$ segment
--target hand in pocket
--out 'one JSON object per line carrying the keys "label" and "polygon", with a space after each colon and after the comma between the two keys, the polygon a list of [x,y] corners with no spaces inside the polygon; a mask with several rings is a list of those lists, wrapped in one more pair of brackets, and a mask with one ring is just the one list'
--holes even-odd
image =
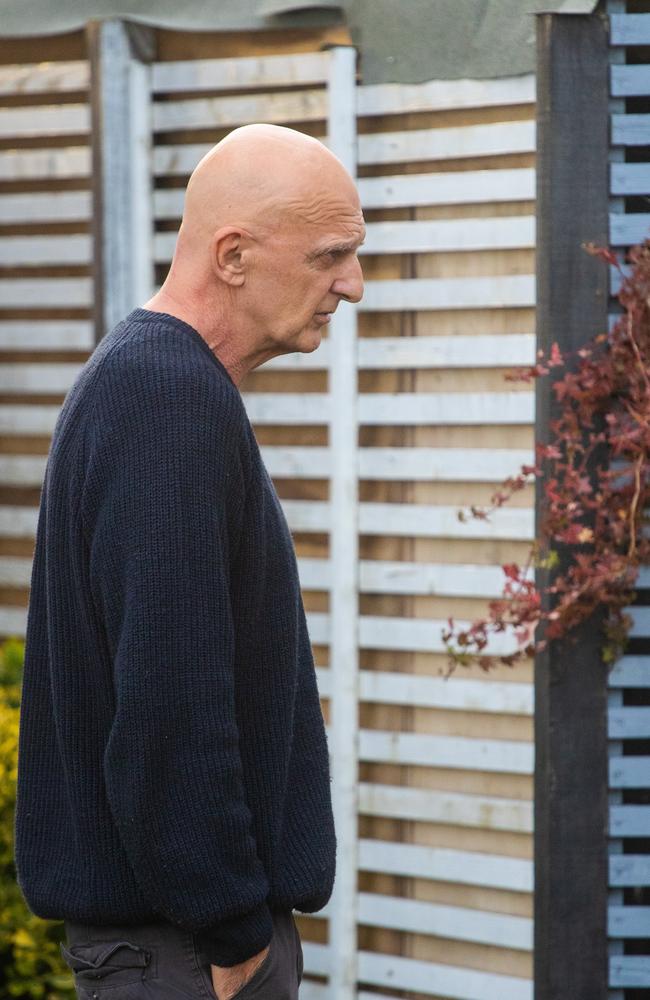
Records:
{"label": "hand in pocket", "polygon": [[231,967],[222,967],[211,964],[212,985],[218,1000],[232,1000],[240,990],[249,983],[268,957],[270,950],[270,943],[260,952],[243,962]]}

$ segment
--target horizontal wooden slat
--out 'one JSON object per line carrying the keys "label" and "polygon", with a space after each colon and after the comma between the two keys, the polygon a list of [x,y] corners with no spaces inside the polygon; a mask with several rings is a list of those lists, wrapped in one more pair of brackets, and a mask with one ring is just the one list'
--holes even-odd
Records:
{"label": "horizontal wooden slat", "polygon": [[614,14],[609,16],[610,28],[610,45],[650,45],[650,14]]}
{"label": "horizontal wooden slat", "polygon": [[611,145],[635,146],[648,144],[650,140],[650,115],[644,114],[612,114],[611,119]]}
{"label": "horizontal wooden slat", "polygon": [[38,350],[43,351],[84,350],[91,351],[94,347],[94,330],[91,322],[80,320],[60,320],[31,321],[0,321],[0,350]]}
{"label": "horizontal wooden slat", "polygon": [[[359,255],[432,252],[447,252],[530,248],[535,246],[535,219],[524,215],[489,219],[388,222],[367,224],[365,244],[359,248]],[[154,240],[154,252],[157,263],[168,263],[172,257],[177,237],[175,233],[157,233]]]}
{"label": "horizontal wooden slat", "polygon": [[61,62],[46,62],[35,64],[0,65],[0,94],[11,96],[43,93],[81,91],[89,88],[90,76],[89,64],[85,60]]}
{"label": "horizontal wooden slat", "polygon": [[650,687],[650,656],[623,656],[612,668],[608,676],[609,687]]}
{"label": "horizontal wooden slat", "polygon": [[408,933],[427,934],[437,937],[483,944],[524,951],[532,951],[532,919],[457,906],[442,905],[419,900],[401,898],[373,892],[357,894],[357,919],[360,924],[372,927],[383,927]]}
{"label": "horizontal wooden slat", "polygon": [[[82,369],[82,364],[68,363],[60,363],[52,364],[36,362],[32,364],[14,364],[2,366],[0,370],[0,391],[7,393],[38,393],[67,392]],[[0,303],[2,300],[2,282],[0,282]],[[81,281],[86,279],[77,279]]]}
{"label": "horizontal wooden slat", "polygon": [[650,188],[650,164],[644,163],[611,163],[610,168],[610,189],[612,194],[617,195],[645,194]]}
{"label": "horizontal wooden slat", "polygon": [[[32,560],[27,558],[11,557],[5,556],[0,558],[0,584],[4,586],[23,587],[29,587],[31,582]],[[0,470],[0,479],[5,482],[7,481]]]}
{"label": "horizontal wooden slat", "polygon": [[195,99],[153,103],[153,130],[160,133],[164,132],[223,128],[256,122],[279,123],[301,122],[325,120],[327,116],[327,96],[324,90],[313,89],[291,92]]}
{"label": "horizontal wooden slat", "polygon": [[[508,476],[517,473],[523,463],[531,464],[533,457],[531,453],[522,449],[446,449],[397,447],[399,448],[363,448],[358,450],[358,475],[361,480],[379,479],[384,480],[475,482],[500,482]],[[327,478],[331,473],[331,456],[329,448],[317,447],[263,446],[261,451],[264,462],[271,475],[276,478]]]}
{"label": "horizontal wooden slat", "polygon": [[0,482],[6,485],[35,486],[40,486],[44,479],[47,457],[40,456],[0,455]]}
{"label": "horizontal wooden slat", "polygon": [[[447,627],[447,619],[420,619],[385,616],[362,616],[359,621],[359,645],[366,649],[442,653],[446,651],[446,644],[441,638],[443,630]],[[486,655],[503,655],[513,653],[519,646],[511,633],[490,634],[485,650]],[[459,628],[468,628],[470,623],[456,618],[456,623]]]}
{"label": "horizontal wooden slat", "polygon": [[380,840],[360,838],[359,843],[359,869],[409,877],[414,877],[454,883],[488,887],[520,892],[533,892],[533,862],[529,860],[476,852],[462,851],[404,843],[391,843]]}
{"label": "horizontal wooden slat", "polygon": [[[430,173],[358,179],[357,185],[364,208],[414,207],[422,205],[481,204],[491,202],[510,202],[535,201],[535,171],[532,167],[513,169]],[[197,146],[159,146],[154,149],[154,172],[156,176],[189,174],[204,154],[211,148],[208,143]],[[182,214],[184,191],[180,189],[159,189],[154,192],[154,210],[157,219],[180,219]]]}
{"label": "horizontal wooden slat", "polygon": [[87,265],[92,262],[92,242],[89,235],[74,234],[72,235],[42,235],[31,237],[12,236],[0,238],[0,266],[8,267],[29,266],[64,265],[68,264]]}
{"label": "horizontal wooden slat", "polygon": [[650,233],[650,213],[636,213],[624,214],[610,214],[610,236],[609,241],[612,246],[627,246],[642,242]]}
{"label": "horizontal wooden slat", "polygon": [[86,191],[74,192],[58,192],[0,195],[0,224],[8,225],[24,223],[35,223],[88,221],[91,216],[92,206],[91,193]]}
{"label": "horizontal wooden slat", "polygon": [[360,165],[458,159],[535,152],[535,122],[531,120],[455,127],[398,132],[361,134],[358,138],[358,161]]}
{"label": "horizontal wooden slat", "polygon": [[621,806],[610,806],[610,836],[614,838],[631,837],[650,837],[650,806],[623,805]]}
{"label": "horizontal wooden slat", "polygon": [[[533,1000],[533,983],[524,978],[479,971],[469,968],[418,960],[377,952],[358,951],[356,955],[359,981],[386,989],[408,990],[418,994],[433,995],[437,998],[444,997],[450,1000],[522,1000]],[[376,995],[359,993],[358,1000],[367,1000]],[[303,990],[301,983],[301,998]]]}
{"label": "horizontal wooden slat", "polygon": [[[359,529],[362,534],[377,535],[392,535],[402,537],[424,537],[531,540],[533,535],[533,511],[525,508],[501,509],[494,511],[489,521],[471,518],[464,523],[458,520],[456,507],[390,503],[361,503],[359,510]],[[282,505],[292,531],[311,531],[322,532],[330,530],[330,507],[328,503],[321,501],[282,500]]]}
{"label": "horizontal wooden slat", "polygon": [[610,757],[609,762],[609,788],[641,788],[648,787],[650,780],[650,756],[626,756],[624,757]]}
{"label": "horizontal wooden slat", "polygon": [[32,138],[42,136],[81,135],[90,131],[90,110],[88,105],[63,104],[56,106],[50,105],[38,107],[31,106],[12,108],[0,108],[0,138],[7,139]]}
{"label": "horizontal wooden slat", "polygon": [[[360,670],[360,701],[443,709],[454,711],[533,716],[533,687],[532,683],[470,680],[454,676],[447,678],[410,674],[402,672],[370,671]],[[326,668],[316,667],[319,689],[326,698],[331,696],[331,675]]]}
{"label": "horizontal wooden slat", "polygon": [[623,906],[609,905],[608,910],[608,935],[612,938],[650,938],[650,907],[644,906]]}
{"label": "horizontal wooden slat", "polygon": [[90,174],[91,158],[89,147],[80,147],[60,148],[56,147],[49,149],[25,149],[0,151],[0,181],[47,180],[65,179],[74,177],[85,178]]}
{"label": "horizontal wooden slat", "polygon": [[[359,562],[359,586],[363,593],[437,594],[447,596],[493,598],[500,595],[506,578],[501,567],[493,566],[458,564],[423,564],[404,562],[387,562],[371,560]],[[300,563],[302,574],[304,559]],[[532,569],[528,575],[532,579]]]}
{"label": "horizontal wooden slat", "polygon": [[533,828],[532,803],[523,800],[443,792],[429,789],[423,790],[400,786],[383,785],[360,782],[358,786],[359,798],[359,813],[368,815],[496,830],[507,830],[520,833],[531,833]]}
{"label": "horizontal wooden slat", "polygon": [[331,58],[327,52],[212,59],[203,59],[158,63],[152,65],[151,87],[154,94],[216,90],[232,90],[319,84],[326,82]]}
{"label": "horizontal wooden slat", "polygon": [[650,91],[650,68],[646,65],[611,65],[610,70],[610,92],[612,97],[639,96],[646,96]]}
{"label": "horizontal wooden slat", "polygon": [[[385,337],[363,337],[356,340],[358,367],[362,369],[431,368],[490,368],[506,366],[532,365],[535,360],[535,334],[469,334],[457,334],[450,336]],[[293,353],[277,356],[259,366],[258,370],[326,370],[330,364],[329,341],[323,340],[316,351],[308,353]]]}
{"label": "horizontal wooden slat", "polygon": [[27,609],[16,607],[0,607],[0,635],[5,636],[12,636],[20,638],[24,638],[26,634],[27,614]]}
{"label": "horizontal wooden slat", "polygon": [[650,606],[642,606],[634,605],[625,608],[626,613],[630,615],[632,622],[629,635],[634,638],[650,638]]}
{"label": "horizontal wooden slat", "polygon": [[609,708],[608,713],[608,730],[610,739],[650,738],[650,707],[622,707],[620,708]]}
{"label": "horizontal wooden slat", "polygon": [[533,770],[533,747],[531,743],[503,740],[486,740],[433,736],[424,734],[360,729],[359,734],[359,752],[361,760],[399,764],[409,764],[440,768],[520,774],[531,774]]}
{"label": "horizontal wooden slat", "polygon": [[0,309],[9,309],[59,307],[82,308],[92,305],[92,293],[93,283],[91,278],[74,278],[0,279]]}
{"label": "horizontal wooden slat", "polygon": [[433,80],[418,84],[380,84],[357,87],[357,115],[365,116],[395,114],[420,111],[435,111],[535,103],[535,77],[533,73],[520,76],[480,80],[465,79],[455,80]]}
{"label": "horizontal wooden slat", "polygon": [[51,405],[45,406],[36,406],[32,404],[8,405],[0,405],[0,433],[5,434],[24,435],[22,434],[45,435],[52,433],[60,410],[60,406]]}
{"label": "horizontal wooden slat", "polygon": [[640,886],[650,886],[650,854],[642,855],[618,854],[609,856],[609,882],[611,887]]}
{"label": "horizontal wooden slat", "polygon": [[609,958],[609,985],[618,988],[650,987],[650,957],[614,955]]}
{"label": "horizontal wooden slat", "polygon": [[[534,395],[527,391],[496,393],[394,393],[372,393],[361,395],[358,404],[358,417],[361,425],[419,425],[530,424],[534,417]],[[318,425],[328,424],[329,395],[318,393],[295,394],[254,392],[242,394],[251,422],[261,424],[285,424]]]}
{"label": "horizontal wooden slat", "polygon": [[487,277],[435,279],[406,279],[369,281],[365,283],[364,297],[357,307],[363,312],[386,311],[443,310],[475,309],[532,308],[535,304],[535,277],[531,275],[496,275]]}

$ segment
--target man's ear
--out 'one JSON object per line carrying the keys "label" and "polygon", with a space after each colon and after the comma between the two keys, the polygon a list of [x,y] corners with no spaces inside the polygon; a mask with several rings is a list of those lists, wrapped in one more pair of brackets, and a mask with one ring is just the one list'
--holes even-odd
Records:
{"label": "man's ear", "polygon": [[232,286],[241,286],[245,279],[245,264],[247,237],[243,230],[232,227],[222,227],[213,234],[211,249],[211,262],[214,273],[220,280]]}

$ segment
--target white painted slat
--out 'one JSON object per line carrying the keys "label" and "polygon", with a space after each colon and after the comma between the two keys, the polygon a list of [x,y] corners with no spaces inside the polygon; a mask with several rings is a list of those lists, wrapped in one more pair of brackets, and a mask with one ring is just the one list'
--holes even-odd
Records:
{"label": "white painted slat", "polygon": [[324,120],[327,116],[327,98],[324,90],[312,89],[292,92],[195,99],[153,103],[153,128],[157,133],[181,130],[222,128],[263,121],[269,123],[291,123]]}
{"label": "white painted slat", "polygon": [[631,837],[650,837],[650,806],[621,805],[619,806],[610,806],[610,818],[609,831],[610,837],[616,838]]}
{"label": "white painted slat", "polygon": [[[359,397],[359,422],[365,425],[417,425],[530,424],[534,418],[534,394],[528,391],[492,393],[367,393]],[[256,392],[242,394],[250,421],[260,424],[283,424],[322,425],[328,423],[330,400],[329,395],[318,393],[269,393]]]}
{"label": "white painted slat", "polygon": [[[369,223],[366,227],[366,242],[359,249],[359,255],[436,252],[458,252],[486,250],[532,248],[535,244],[535,218],[527,216],[504,217],[454,220],[429,220]],[[155,259],[159,263],[168,263],[173,255],[177,233],[156,233],[154,244]]]}
{"label": "white painted slat", "polygon": [[358,138],[358,161],[361,165],[410,162],[421,160],[445,160],[535,152],[535,122],[531,120],[455,127],[405,131],[401,132],[360,134]]}
{"label": "white painted slat", "polygon": [[615,664],[608,675],[608,682],[610,687],[650,687],[650,656],[635,655],[621,657]]}
{"label": "white painted slat", "polygon": [[42,435],[52,434],[60,410],[59,406],[50,405],[38,406],[31,404],[23,404],[19,405],[0,405],[0,433],[21,435],[23,434]]}
{"label": "white painted slat", "polygon": [[440,310],[522,308],[533,307],[535,303],[535,275],[497,275],[488,277],[431,279],[402,279],[369,281],[365,283],[364,296],[357,308],[362,312],[385,311]]}
{"label": "white painted slat", "polygon": [[78,60],[63,62],[46,62],[35,64],[14,64],[0,67],[0,94],[15,96],[27,94],[80,91],[88,89],[91,80],[88,61]]}
{"label": "white painted slat", "polygon": [[59,148],[55,147],[50,149],[25,149],[0,151],[0,180],[7,181],[64,179],[76,177],[85,178],[90,174],[91,158],[89,147],[81,147]]}
{"label": "white painted slat", "polygon": [[609,960],[609,986],[624,988],[646,987],[650,988],[650,957],[636,956],[612,955]]}
{"label": "white painted slat", "polygon": [[[495,598],[501,594],[505,578],[502,567],[464,564],[429,564],[402,562],[373,561],[361,561],[360,568],[360,586],[363,593],[385,593],[414,594],[466,597]],[[533,576],[532,569],[528,577]]]}
{"label": "white painted slat", "polygon": [[12,636],[24,638],[26,634],[27,614],[27,609],[15,607],[0,607],[0,635],[7,637]]}
{"label": "white painted slat", "polygon": [[610,93],[612,97],[645,96],[650,92],[650,67],[646,65],[628,65],[623,64],[610,66]]}
{"label": "white painted slat", "polygon": [[[482,204],[492,202],[510,202],[535,201],[535,171],[532,167],[511,169],[401,175],[359,179],[357,185],[364,208],[414,207],[419,205],[470,204]],[[210,148],[210,144],[188,145],[182,146],[159,146],[154,149],[154,172],[156,176],[189,174],[201,158]],[[154,195],[155,216],[159,219],[181,219],[183,203],[184,188],[157,190]]]}
{"label": "white painted slat", "polygon": [[[610,246],[627,246],[642,242],[650,233],[650,213],[632,213],[628,214],[610,214]],[[650,131],[647,139],[650,144]]]}
{"label": "white painted slat", "polygon": [[77,222],[85,222],[90,219],[92,208],[91,193],[87,191],[73,192],[56,192],[0,195],[0,223],[7,225],[17,223]]}
{"label": "white painted slat", "polygon": [[[451,1000],[533,1000],[533,983],[524,978],[479,971],[465,967],[458,967],[374,952],[358,951],[359,980],[372,985],[447,998]],[[369,1000],[374,994],[359,994],[359,1000]]]}
{"label": "white painted slat", "polygon": [[0,308],[9,309],[59,307],[87,308],[92,304],[92,293],[93,283],[91,278],[78,277],[74,278],[60,277],[62,278],[36,278],[4,279],[0,280]]}
{"label": "white painted slat", "polygon": [[434,80],[416,84],[382,84],[361,86],[357,88],[357,115],[364,116],[395,114],[419,111],[435,111],[451,109],[529,104],[535,102],[535,77],[533,73],[520,76],[480,80],[469,79],[451,80]]}
{"label": "white painted slat", "polygon": [[520,892],[533,892],[533,862],[529,860],[476,852],[463,851],[405,843],[392,843],[374,839],[360,838],[359,843],[359,866],[362,870],[455,883],[488,887]]}
{"label": "white painted slat", "polygon": [[152,65],[152,89],[155,94],[216,90],[232,90],[322,84],[326,82],[331,56],[326,52],[211,59],[202,59],[157,63]]}
{"label": "white painted slat", "polygon": [[90,110],[88,105],[63,104],[55,106],[51,105],[36,107],[30,106],[0,109],[0,138],[30,138],[44,136],[81,135],[88,133],[90,129]]}
{"label": "white painted slat", "polygon": [[511,169],[412,174],[359,179],[358,186],[363,208],[413,207],[422,205],[451,204],[476,204],[492,202],[508,202],[535,201],[535,168],[509,168]]}
{"label": "white painted slat", "polygon": [[424,901],[391,896],[373,892],[360,892],[357,897],[357,921],[366,926],[387,928],[409,933],[426,934],[441,938],[471,942],[524,951],[532,951],[532,919],[524,917],[502,914],[463,907],[437,904]]}
{"label": "white painted slat", "polygon": [[531,833],[533,829],[533,818],[532,803],[522,800],[444,792],[361,782],[359,786],[359,813],[368,815],[496,830],[507,830],[520,833]]}
{"label": "white painted slat", "polygon": [[615,938],[650,938],[650,907],[644,906],[608,906],[608,936]]}
{"label": "white painted slat", "polygon": [[[384,480],[475,482],[500,482],[508,476],[519,472],[521,464],[531,464],[533,460],[532,452],[521,449],[447,449],[398,447],[394,448],[364,448],[359,450],[358,475],[361,480],[377,479]],[[260,450],[267,469],[273,478],[293,478],[322,479],[330,476],[331,462],[330,449],[324,447],[264,446]]]}
{"label": "white painted slat", "polygon": [[419,765],[438,768],[522,774],[533,774],[533,745],[529,742],[501,740],[483,740],[451,737],[431,736],[424,734],[360,729],[359,734],[359,753],[362,760],[387,763]]}
{"label": "white painted slat", "polygon": [[621,854],[609,856],[609,883],[611,887],[642,886],[650,886],[650,855],[639,855]]}
{"label": "white painted slat", "polygon": [[32,560],[27,558],[4,556],[0,558],[0,584],[4,586],[21,587],[29,587],[31,582]]}
{"label": "white painted slat", "polygon": [[[534,692],[532,683],[466,680],[453,675],[448,678],[434,677],[396,672],[361,670],[360,675],[360,696],[363,701],[387,704],[437,708],[456,711],[532,716]],[[316,667],[319,689],[326,698],[331,695],[331,681],[328,669]]]}
{"label": "white painted slat", "polygon": [[629,606],[624,610],[632,617],[632,623],[630,631],[630,637],[637,638],[643,638],[650,637],[650,607],[638,606]]}
{"label": "white painted slat", "polygon": [[0,455],[0,479],[5,485],[40,486],[44,479],[47,457],[43,456],[31,455],[24,456],[18,455]]}
{"label": "white painted slat", "polygon": [[533,422],[535,401],[533,393],[526,391],[496,393],[438,393],[434,394],[388,393],[369,393],[360,397],[360,422],[365,425],[482,425],[526,425]]}
{"label": "white painted slat", "polygon": [[[466,335],[460,334],[452,336],[363,338],[358,341],[358,364],[362,369],[389,368],[474,368],[527,365],[535,363],[535,338],[533,334],[485,335],[477,334]],[[316,352],[312,352],[311,357],[319,353],[326,344],[322,343]]]}
{"label": "white painted slat", "polygon": [[650,738],[650,707],[623,707],[619,708],[610,708],[608,712],[608,730],[610,739],[628,739],[635,738],[646,739]]}
{"label": "white painted slat", "polygon": [[644,163],[633,164],[623,163],[611,163],[610,168],[610,190],[613,195],[622,195],[645,194],[650,188],[650,164]]}
{"label": "white painted slat", "polygon": [[33,320],[28,321],[0,321],[0,350],[28,350],[57,351],[73,349],[91,351],[94,347],[94,331],[91,322],[80,320]]}
{"label": "white painted slat", "polygon": [[646,788],[650,782],[650,756],[626,756],[624,757],[610,757],[608,762],[609,766],[609,788]]}
{"label": "white painted slat", "polygon": [[611,139],[612,145],[632,146],[645,145],[650,141],[650,115],[625,113],[627,114],[611,114]]}
{"label": "white painted slat", "polygon": [[92,258],[92,244],[90,235],[72,234],[70,235],[41,235],[33,237],[18,236],[0,237],[0,266],[8,267],[27,266],[62,265],[69,264],[90,265]]}
{"label": "white painted slat", "polygon": [[[441,638],[443,630],[447,627],[447,619],[419,619],[384,616],[362,616],[359,625],[359,641],[361,646],[368,649],[440,653],[445,653],[446,645]],[[485,650],[486,655],[507,655],[514,652],[519,645],[510,631],[502,633],[490,635]],[[462,628],[469,627],[470,622],[457,619],[455,624]]]}
{"label": "white painted slat", "polygon": [[0,509],[0,536],[5,537],[19,538],[30,537],[35,537],[38,518],[38,507],[19,507],[2,505]]}
{"label": "white painted slat", "polygon": [[609,16],[610,26],[610,45],[650,45],[650,14],[614,14]]}

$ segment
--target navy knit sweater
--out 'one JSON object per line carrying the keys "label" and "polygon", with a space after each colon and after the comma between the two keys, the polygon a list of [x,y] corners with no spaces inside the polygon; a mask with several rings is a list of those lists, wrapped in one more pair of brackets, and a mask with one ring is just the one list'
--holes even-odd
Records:
{"label": "navy knit sweater", "polygon": [[29,601],[19,739],[15,855],[19,885],[31,912],[43,918],[102,924],[167,921],[195,933],[210,962],[230,967],[264,949],[272,935],[271,910],[285,907],[313,913],[328,903],[334,883],[336,843],[331,802],[328,750],[291,535],[235,383],[197,331],[174,317],[137,308],[97,345],[65,399],[51,443],[41,497]]}

